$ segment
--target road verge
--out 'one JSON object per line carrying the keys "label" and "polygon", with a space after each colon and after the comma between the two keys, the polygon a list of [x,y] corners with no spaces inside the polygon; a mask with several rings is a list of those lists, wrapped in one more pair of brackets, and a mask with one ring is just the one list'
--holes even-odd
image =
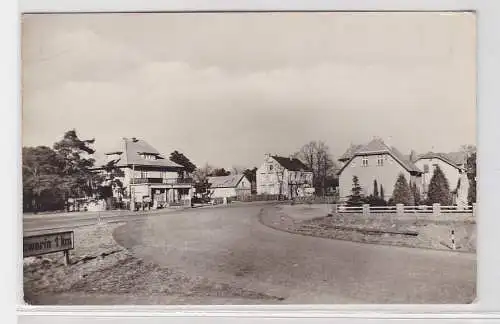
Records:
{"label": "road verge", "polygon": [[[298,206],[276,206],[272,208],[263,208],[259,217],[262,224],[274,229],[296,234],[330,239],[345,240],[355,242],[439,250],[457,252],[476,253],[476,224],[465,222],[438,222],[424,219],[414,220],[400,220],[387,217],[373,217],[369,218],[354,214],[344,214],[328,215],[323,208],[310,208]],[[453,249],[452,238],[455,244],[455,249]]]}

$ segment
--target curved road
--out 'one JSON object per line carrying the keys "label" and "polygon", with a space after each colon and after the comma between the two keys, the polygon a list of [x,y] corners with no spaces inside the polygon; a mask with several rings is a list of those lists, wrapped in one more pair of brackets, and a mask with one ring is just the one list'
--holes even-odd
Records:
{"label": "curved road", "polygon": [[115,239],[138,257],[166,267],[177,268],[194,276],[202,276],[218,282],[230,283],[235,286],[278,297],[285,298],[285,303],[317,304],[346,303],[471,303],[475,297],[476,273],[476,255],[366,244],[317,238],[291,234],[271,229],[261,224],[258,215],[261,208],[266,212],[273,212],[273,206],[250,206],[202,209],[149,217],[142,222],[129,222],[116,230]]}

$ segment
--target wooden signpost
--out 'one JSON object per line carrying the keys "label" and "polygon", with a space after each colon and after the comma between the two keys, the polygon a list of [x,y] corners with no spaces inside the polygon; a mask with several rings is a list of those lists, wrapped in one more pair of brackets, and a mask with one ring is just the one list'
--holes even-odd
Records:
{"label": "wooden signpost", "polygon": [[70,264],[69,251],[70,250],[74,249],[74,231],[66,231],[64,232],[60,232],[37,235],[31,236],[27,236],[23,237],[23,257],[28,257],[41,255],[51,253],[60,252],[64,252],[66,263],[68,265]]}

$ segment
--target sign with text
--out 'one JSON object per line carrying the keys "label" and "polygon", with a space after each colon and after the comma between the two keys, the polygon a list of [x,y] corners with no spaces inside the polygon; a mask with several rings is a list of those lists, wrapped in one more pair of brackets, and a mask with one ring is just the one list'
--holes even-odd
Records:
{"label": "sign with text", "polygon": [[23,256],[27,257],[51,253],[70,250],[74,248],[74,231],[65,231],[67,232],[62,232],[45,234],[32,236],[27,236],[23,238]]}

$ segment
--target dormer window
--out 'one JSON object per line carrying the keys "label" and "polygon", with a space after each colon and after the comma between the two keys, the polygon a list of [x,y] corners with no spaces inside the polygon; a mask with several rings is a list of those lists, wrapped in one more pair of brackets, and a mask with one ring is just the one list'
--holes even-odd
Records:
{"label": "dormer window", "polygon": [[142,158],[148,160],[155,160],[156,158],[156,156],[152,154],[143,153],[142,155],[141,153]]}

